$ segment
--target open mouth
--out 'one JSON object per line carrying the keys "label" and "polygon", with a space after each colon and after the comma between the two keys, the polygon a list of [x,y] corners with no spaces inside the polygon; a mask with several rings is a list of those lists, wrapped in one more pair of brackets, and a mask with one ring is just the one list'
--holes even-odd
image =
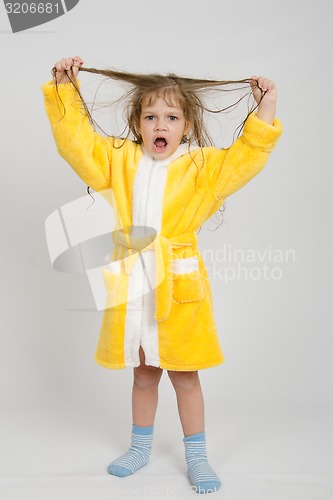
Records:
{"label": "open mouth", "polygon": [[163,137],[157,137],[154,142],[155,148],[160,151],[164,150],[166,147],[167,146],[167,142],[165,138]]}

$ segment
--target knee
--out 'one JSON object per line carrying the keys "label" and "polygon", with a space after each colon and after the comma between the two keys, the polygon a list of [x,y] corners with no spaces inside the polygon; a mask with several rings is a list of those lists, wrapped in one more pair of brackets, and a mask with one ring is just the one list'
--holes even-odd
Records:
{"label": "knee", "polygon": [[198,371],[181,372],[173,371],[168,371],[168,375],[174,388],[177,390],[179,389],[188,391],[194,388],[199,382],[199,378]]}
{"label": "knee", "polygon": [[157,387],[160,381],[163,370],[159,368],[148,366],[140,366],[134,369],[134,384],[141,389],[145,390],[150,389]]}

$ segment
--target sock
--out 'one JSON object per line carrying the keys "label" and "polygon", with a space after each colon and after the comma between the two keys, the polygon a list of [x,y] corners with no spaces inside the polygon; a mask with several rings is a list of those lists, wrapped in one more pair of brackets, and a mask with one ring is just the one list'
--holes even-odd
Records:
{"label": "sock", "polygon": [[132,426],[132,435],[131,446],[127,452],[112,462],[108,467],[108,473],[116,476],[123,477],[133,474],[137,470],[148,463],[150,457],[154,426],[144,427],[133,425]]}
{"label": "sock", "polygon": [[207,458],[205,436],[205,432],[194,434],[183,438],[185,446],[185,454],[188,470],[188,474],[194,491],[198,493],[208,493],[216,491],[220,488],[221,482],[209,464]]}

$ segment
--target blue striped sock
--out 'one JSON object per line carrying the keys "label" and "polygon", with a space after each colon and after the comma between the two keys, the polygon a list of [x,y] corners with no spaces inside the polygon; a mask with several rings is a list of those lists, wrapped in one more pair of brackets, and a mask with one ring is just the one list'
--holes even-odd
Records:
{"label": "blue striped sock", "polygon": [[221,482],[209,464],[207,458],[205,436],[205,432],[194,434],[183,438],[185,446],[185,454],[188,470],[188,474],[194,491],[198,493],[208,493],[216,491],[221,487]]}
{"label": "blue striped sock", "polygon": [[143,466],[147,464],[150,458],[151,448],[153,436],[154,425],[147,427],[136,426],[133,423],[132,428],[132,435],[131,446],[127,452],[112,462],[108,467],[108,473],[114,475],[121,477],[129,476],[130,475]]}

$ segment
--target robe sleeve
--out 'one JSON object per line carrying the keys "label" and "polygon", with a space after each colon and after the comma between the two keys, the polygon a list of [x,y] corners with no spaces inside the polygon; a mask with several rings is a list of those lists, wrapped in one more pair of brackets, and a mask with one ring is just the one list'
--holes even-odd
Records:
{"label": "robe sleeve", "polygon": [[280,121],[276,117],[272,125],[265,122],[252,113],[245,122],[244,129],[242,135],[234,142],[230,148],[221,150],[210,157],[207,167],[207,171],[210,188],[212,192],[217,199],[224,199],[239,190],[263,169],[282,132],[282,126]]}
{"label": "robe sleeve", "polygon": [[56,144],[58,152],[68,163],[82,180],[96,191],[107,189],[111,187],[111,165],[114,137],[107,138],[96,132],[90,123],[79,96],[75,88],[70,84],[62,84],[58,85],[59,95],[57,94],[55,85],[51,81],[46,83],[42,87],[42,92],[44,96],[44,104],[46,112]]}

